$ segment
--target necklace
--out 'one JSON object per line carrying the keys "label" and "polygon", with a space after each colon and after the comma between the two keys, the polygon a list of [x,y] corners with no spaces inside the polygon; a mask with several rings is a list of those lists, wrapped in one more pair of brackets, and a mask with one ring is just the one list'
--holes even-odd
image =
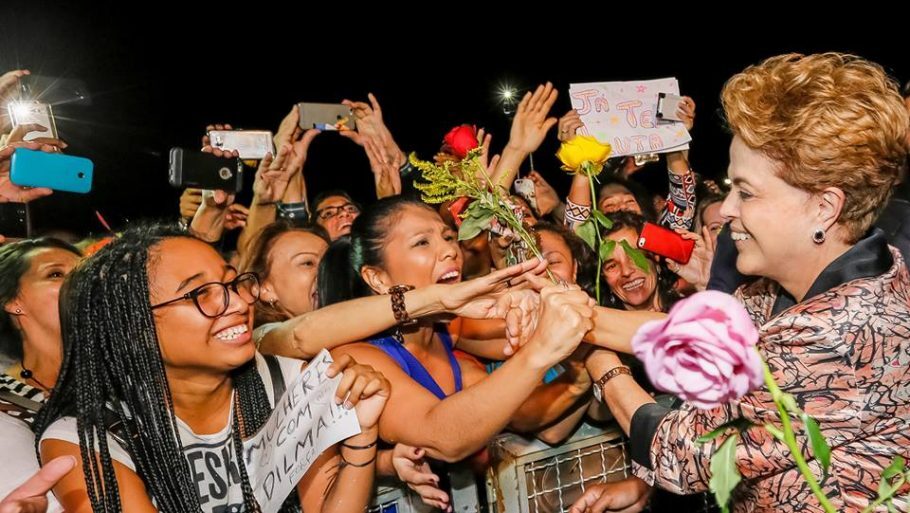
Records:
{"label": "necklace", "polygon": [[46,392],[50,392],[51,388],[45,385],[35,377],[33,372],[31,370],[24,367],[24,361],[21,366],[22,368],[19,374],[21,379],[26,380],[30,380],[38,385],[42,389]]}

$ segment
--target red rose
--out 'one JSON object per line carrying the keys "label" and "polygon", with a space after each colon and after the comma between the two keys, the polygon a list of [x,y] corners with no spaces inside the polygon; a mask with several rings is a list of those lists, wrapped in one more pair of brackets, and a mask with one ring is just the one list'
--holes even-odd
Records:
{"label": "red rose", "polygon": [[467,153],[478,146],[477,133],[476,127],[471,125],[461,125],[452,129],[444,138],[444,150],[463,160]]}

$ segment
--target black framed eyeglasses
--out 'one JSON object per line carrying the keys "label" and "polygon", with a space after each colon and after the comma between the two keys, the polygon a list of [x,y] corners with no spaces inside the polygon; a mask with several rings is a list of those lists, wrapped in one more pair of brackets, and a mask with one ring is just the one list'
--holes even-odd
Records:
{"label": "black framed eyeglasses", "polygon": [[192,300],[200,313],[209,318],[215,318],[224,314],[228,309],[230,302],[230,290],[235,293],[248,304],[253,304],[259,299],[260,291],[259,277],[255,272],[241,273],[229,282],[211,282],[203,284],[180,297],[151,306],[152,310],[186,300]]}
{"label": "black framed eyeglasses", "polygon": [[353,215],[360,214],[360,208],[356,204],[350,203],[346,203],[342,205],[326,207],[316,212],[318,218],[324,221],[335,217],[339,215],[343,212]]}

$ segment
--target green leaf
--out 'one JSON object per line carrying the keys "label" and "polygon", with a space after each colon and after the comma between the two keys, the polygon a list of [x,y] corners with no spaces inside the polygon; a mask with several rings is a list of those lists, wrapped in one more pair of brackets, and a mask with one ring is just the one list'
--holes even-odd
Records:
{"label": "green leaf", "polygon": [[616,242],[612,240],[601,241],[601,243],[599,250],[600,261],[605,262],[611,258],[615,249]]}
{"label": "green leaf", "polygon": [[647,272],[650,270],[649,265],[649,260],[645,254],[637,248],[633,248],[626,240],[621,240],[620,242],[626,254],[633,262],[633,263],[643,271]]}
{"label": "green leaf", "polygon": [[458,235],[458,240],[466,240],[474,238],[490,226],[493,217],[493,213],[484,209],[478,209],[468,213],[459,228]]}
{"label": "green leaf", "polygon": [[729,511],[729,503],[733,491],[741,480],[741,476],[736,463],[736,450],[739,437],[738,433],[727,438],[711,458],[710,467],[712,473],[709,484],[711,490],[714,494],[718,504],[725,513]]}
{"label": "green leaf", "polygon": [[596,241],[597,235],[596,233],[597,229],[594,224],[593,220],[589,218],[575,228],[576,234],[581,238],[594,250],[596,250]]}
{"label": "green leaf", "polygon": [[822,434],[816,421],[806,413],[804,411],[801,416],[808,437],[811,444],[814,457],[821,463],[825,477],[827,476],[830,465],[831,454],[831,450],[826,440]]}
{"label": "green leaf", "polygon": [[593,217],[604,229],[608,229],[612,228],[613,224],[612,220],[611,220],[598,210],[594,209],[592,212]]}
{"label": "green leaf", "polygon": [[881,477],[885,479],[890,479],[896,475],[901,474],[905,472],[905,467],[906,461],[900,456],[895,456],[890,465],[882,471]]}
{"label": "green leaf", "polygon": [[739,433],[755,425],[747,419],[743,418],[738,418],[723,424],[709,433],[698,437],[696,441],[699,445],[705,443],[724,433],[730,429],[735,428],[738,434]]}

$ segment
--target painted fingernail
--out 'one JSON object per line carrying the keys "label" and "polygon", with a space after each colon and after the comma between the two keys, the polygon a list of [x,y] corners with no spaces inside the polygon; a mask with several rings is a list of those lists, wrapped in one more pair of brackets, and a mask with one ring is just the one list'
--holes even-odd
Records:
{"label": "painted fingernail", "polygon": [[353,405],[350,401],[345,401],[344,404],[344,408],[348,410],[354,409],[352,408],[354,407]]}

